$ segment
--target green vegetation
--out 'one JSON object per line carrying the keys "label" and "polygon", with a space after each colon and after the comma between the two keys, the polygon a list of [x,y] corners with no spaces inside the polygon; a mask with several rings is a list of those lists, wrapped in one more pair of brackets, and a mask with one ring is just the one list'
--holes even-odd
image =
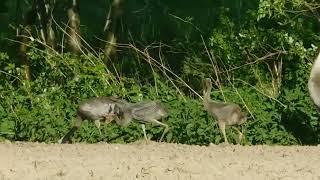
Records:
{"label": "green vegetation", "polygon": [[[124,12],[121,18],[121,29],[117,33],[119,46],[111,64],[103,63],[104,55],[100,50],[104,48],[103,26],[109,4],[102,0],[80,1],[81,31],[82,37],[87,43],[87,50],[78,56],[62,51],[63,31],[59,26],[63,28],[66,23],[64,0],[55,5],[54,15],[57,40],[57,54],[43,47],[37,33],[31,34],[34,39],[28,46],[27,54],[29,61],[31,79],[25,79],[24,68],[19,55],[19,43],[14,33],[17,26],[17,0],[2,0],[0,7],[0,138],[21,141],[57,142],[70,128],[74,120],[77,106],[80,101],[90,97],[116,95],[131,102],[160,99],[170,111],[170,116],[164,120],[171,128],[163,140],[170,142],[196,144],[221,143],[223,139],[216,122],[202,108],[202,78],[211,77],[215,82],[211,98],[223,101],[238,103],[248,115],[248,121],[243,128],[246,144],[320,144],[320,125],[319,116],[308,95],[307,82],[312,63],[316,55],[320,41],[320,3],[315,0],[264,0],[247,2],[242,0],[230,1],[215,0],[191,1],[147,0],[124,1]],[[92,123],[85,122],[72,139],[76,142],[86,142],[93,143],[101,141],[123,143],[136,141],[144,136],[138,123],[131,123],[128,127],[122,128],[113,123],[102,127],[102,136]],[[159,139],[163,129],[148,124],[146,128],[148,135],[152,135],[153,140]],[[237,132],[229,128],[227,133],[230,142],[237,143]],[[31,0],[23,0],[26,9],[31,8]]]}

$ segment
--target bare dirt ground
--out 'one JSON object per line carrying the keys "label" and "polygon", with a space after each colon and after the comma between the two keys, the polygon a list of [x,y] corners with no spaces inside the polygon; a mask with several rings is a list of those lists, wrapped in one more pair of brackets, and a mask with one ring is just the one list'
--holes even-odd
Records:
{"label": "bare dirt ground", "polygon": [[150,142],[149,144],[140,143],[132,144],[67,144],[63,145],[57,144],[29,143],[11,143],[8,142],[0,144],[0,180],[13,179],[33,180],[38,179],[66,179],[70,180],[95,179],[122,179],[163,179],[167,180],[176,179],[195,179],[199,180],[206,179],[214,180],[227,179],[241,179],[245,180],[254,179],[301,179],[305,180],[314,179],[320,179],[320,146],[237,146],[233,145],[227,146],[218,145],[204,146],[195,146],[176,144],[171,144]]}

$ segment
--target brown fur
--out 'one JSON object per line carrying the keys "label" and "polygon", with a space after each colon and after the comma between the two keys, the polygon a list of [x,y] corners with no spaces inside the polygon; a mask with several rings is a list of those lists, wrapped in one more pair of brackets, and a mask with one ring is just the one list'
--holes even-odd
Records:
{"label": "brown fur", "polygon": [[[241,113],[241,109],[238,105],[231,103],[226,103],[214,101],[210,99],[210,95],[212,87],[211,79],[207,78],[204,83],[204,96],[203,101],[204,109],[218,121],[218,124],[221,131],[223,135],[225,142],[226,143],[228,143],[228,139],[227,139],[225,130],[227,126],[238,125],[245,123],[247,119],[246,115],[242,112]],[[240,131],[238,131],[239,135],[239,139],[241,140],[242,135]]]}
{"label": "brown fur", "polygon": [[99,129],[99,133],[101,134],[100,127],[100,121],[105,121],[103,122],[109,123],[116,119],[117,123],[119,118],[124,119],[121,121],[130,122],[131,120],[130,116],[128,121],[124,115],[125,109],[127,102],[120,99],[118,99],[114,97],[96,97],[84,101],[80,104],[78,109],[77,112],[77,117],[76,121],[74,125],[64,137],[59,140],[59,143],[64,143],[68,141],[69,139],[77,129],[79,129],[83,121],[86,120],[93,121],[98,129]]}
{"label": "brown fur", "polygon": [[159,102],[154,101],[131,104],[124,100],[113,97],[96,97],[84,101],[80,104],[77,113],[77,118],[75,124],[72,128],[64,137],[59,140],[59,143],[63,143],[67,142],[74,132],[79,129],[83,121],[86,120],[93,121],[96,125],[100,133],[100,120],[106,123],[110,123],[115,120],[117,124],[121,126],[125,126],[129,124],[133,120],[137,121],[142,122],[142,127],[145,139],[147,140],[144,123],[152,123],[166,127],[160,139],[161,142],[165,134],[168,130],[168,125],[161,122],[159,120],[168,116],[168,110],[163,107]]}
{"label": "brown fur", "polygon": [[[163,123],[159,121],[160,119],[165,118],[169,115],[169,111],[164,107],[162,106],[160,102],[154,101],[150,101],[148,102],[141,102],[134,104],[132,104],[129,108],[133,119],[143,123],[153,123],[164,127],[165,128],[163,132],[159,141],[161,142],[164,136],[167,132],[169,128],[168,125]],[[147,140],[145,129],[145,127],[142,123],[142,127],[145,139]]]}

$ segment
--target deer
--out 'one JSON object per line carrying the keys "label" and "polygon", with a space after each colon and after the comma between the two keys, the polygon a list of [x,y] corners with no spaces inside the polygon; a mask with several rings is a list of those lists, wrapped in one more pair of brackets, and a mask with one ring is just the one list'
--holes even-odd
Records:
{"label": "deer", "polygon": [[101,132],[100,127],[101,121],[104,121],[105,123],[109,123],[115,120],[118,122],[120,121],[119,118],[123,119],[121,120],[122,124],[127,124],[131,121],[130,120],[128,115],[123,113],[125,108],[129,103],[123,100],[119,99],[115,97],[95,97],[84,101],[80,103],[79,107],[76,112],[77,116],[76,121],[73,127],[69,130],[67,134],[58,141],[58,143],[62,144],[67,142],[74,132],[79,129],[83,121],[86,120],[93,121],[98,129],[101,136]]}
{"label": "deer", "polygon": [[319,53],[315,60],[311,70],[310,75],[308,82],[308,88],[310,96],[313,102],[317,107],[318,111],[320,110],[320,50]]}
{"label": "deer", "polygon": [[165,128],[160,138],[159,142],[161,142],[164,136],[167,132],[169,130],[169,126],[166,124],[159,121],[161,119],[166,118],[169,114],[169,113],[168,109],[163,106],[159,101],[151,101],[147,102],[141,102],[131,105],[129,108],[130,113],[133,119],[141,123],[141,126],[143,131],[144,137],[146,141],[148,140],[145,129],[145,123],[153,123],[157,125],[163,126]]}
{"label": "deer", "polygon": [[[226,134],[226,127],[232,126],[235,125],[240,125],[246,122],[247,121],[247,117],[245,113],[241,112],[241,108],[237,104],[231,103],[218,102],[218,101],[211,100],[210,96],[212,88],[212,83],[210,78],[206,78],[204,81],[203,96],[204,94],[203,101],[203,105],[205,110],[212,116],[217,120],[219,128],[222,133],[224,140],[224,144],[229,144]],[[239,134],[239,141],[241,141],[243,134],[236,128],[235,128]]]}
{"label": "deer", "polygon": [[168,110],[161,105],[160,102],[155,101],[134,103],[130,103],[124,100],[118,98],[112,97],[96,97],[84,101],[80,104],[76,114],[77,114],[76,122],[69,132],[62,138],[57,142],[61,144],[66,143],[76,130],[80,128],[82,122],[85,120],[93,121],[98,129],[101,136],[100,122],[103,121],[108,124],[114,121],[119,125],[123,127],[127,125],[134,120],[141,122],[141,126],[143,131],[144,137],[146,141],[148,140],[146,134],[145,127],[144,123],[153,123],[166,127],[160,139],[160,143],[168,129],[168,125],[160,122],[159,120],[168,116]]}

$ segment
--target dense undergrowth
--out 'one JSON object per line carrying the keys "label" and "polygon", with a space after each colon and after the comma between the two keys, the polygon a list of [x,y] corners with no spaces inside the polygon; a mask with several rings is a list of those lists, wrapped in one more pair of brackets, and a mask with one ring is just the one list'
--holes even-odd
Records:
{"label": "dense undergrowth", "polygon": [[[5,53],[1,53],[1,66],[3,67],[1,77],[5,81],[1,81],[0,128],[1,137],[11,140],[24,141],[34,141],[55,142],[67,132],[73,123],[77,106],[80,101],[90,97],[115,95],[123,98],[131,102],[136,102],[144,100],[160,100],[170,111],[170,116],[162,121],[170,125],[170,130],[165,137],[165,141],[192,144],[198,144],[219,143],[223,141],[216,122],[203,109],[200,98],[192,98],[177,90],[175,86],[158,71],[150,71],[148,83],[139,83],[133,77],[128,78],[124,77],[118,78],[106,70],[104,65],[99,59],[89,56],[78,58],[69,55],[49,57],[40,51],[35,50],[30,52],[32,63],[32,70],[36,72],[29,83],[21,80],[21,69],[8,61],[10,57]],[[302,86],[282,92],[278,100],[273,99],[258,91],[255,87],[242,83],[238,83],[237,91],[231,86],[222,86],[225,101],[239,103],[247,113],[249,118],[247,123],[241,128],[245,135],[245,144],[313,144],[318,142],[318,126],[313,107],[307,93],[305,82]],[[142,130],[138,123],[132,123],[127,127],[120,127],[113,123],[102,127],[102,133],[101,137],[93,123],[85,122],[72,139],[76,142],[85,142],[94,143],[100,141],[123,143],[134,141],[143,137]],[[146,132],[154,140],[158,140],[163,130],[162,127],[154,127],[148,123]],[[237,139],[236,131],[230,129],[226,132],[231,142],[236,143]],[[220,91],[214,91],[211,98],[223,100]]]}

